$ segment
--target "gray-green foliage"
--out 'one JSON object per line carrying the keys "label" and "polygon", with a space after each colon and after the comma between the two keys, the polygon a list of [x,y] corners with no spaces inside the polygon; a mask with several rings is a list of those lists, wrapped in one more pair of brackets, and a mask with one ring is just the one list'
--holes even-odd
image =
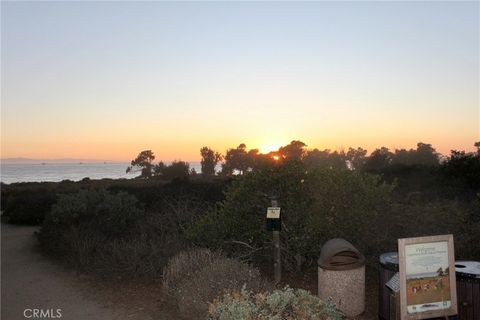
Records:
{"label": "gray-green foliage", "polygon": [[157,235],[160,223],[151,217],[146,217],[145,213],[134,196],[124,192],[112,193],[102,190],[91,189],[81,191],[75,194],[60,196],[58,201],[47,215],[39,234],[39,239],[42,247],[45,251],[83,271],[94,272],[105,277],[156,277],[160,273],[169,251],[163,240]]}
{"label": "gray-green foliage", "polygon": [[111,236],[125,234],[129,226],[133,223],[143,214],[143,210],[139,208],[137,199],[125,192],[121,192],[114,194],[103,189],[97,190],[94,189],[90,190],[82,190],[75,194],[65,195],[61,195],[48,216],[48,224],[55,224],[59,226],[68,226],[86,224],[95,224],[96,228],[99,228],[104,235]]}
{"label": "gray-green foliage", "polygon": [[268,287],[268,283],[261,278],[258,270],[242,262],[205,249],[196,249],[185,252],[182,252],[171,258],[164,270],[164,283],[166,291],[173,297],[178,306],[179,312],[184,319],[201,319],[206,316],[208,309],[208,303],[226,292],[238,290],[243,286],[256,292],[264,290]]}
{"label": "gray-green foliage", "polygon": [[343,237],[353,242],[362,250],[366,250],[375,245],[368,227],[375,223],[379,213],[385,210],[392,186],[384,183],[377,176],[346,170],[322,168],[308,170],[304,163],[297,161],[287,161],[286,163],[251,172],[237,179],[227,191],[225,200],[188,230],[187,235],[194,243],[209,247],[221,247],[233,240],[241,241],[253,247],[262,247],[271,240],[271,234],[265,230],[265,212],[270,203],[265,194],[275,193],[279,198],[282,211],[283,229],[281,233],[282,238],[283,256],[287,261],[295,261],[299,266],[304,260],[311,263],[317,259],[323,242],[334,237]]}
{"label": "gray-green foliage", "polygon": [[306,320],[339,320],[343,318],[342,314],[335,309],[332,305],[323,302],[317,297],[302,289],[295,290],[291,288],[287,287],[270,292],[258,293],[253,293],[244,287],[239,291],[227,293],[222,297],[210,304],[208,319],[213,320],[258,320],[262,319],[277,320],[287,320],[291,319]]}

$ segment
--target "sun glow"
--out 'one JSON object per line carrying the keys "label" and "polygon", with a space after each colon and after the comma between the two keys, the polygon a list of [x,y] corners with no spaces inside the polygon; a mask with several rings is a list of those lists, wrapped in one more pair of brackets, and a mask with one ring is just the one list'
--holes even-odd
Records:
{"label": "sun glow", "polygon": [[269,143],[270,144],[265,144],[260,147],[259,149],[260,153],[267,154],[273,151],[277,151],[282,145],[281,144],[277,144]]}

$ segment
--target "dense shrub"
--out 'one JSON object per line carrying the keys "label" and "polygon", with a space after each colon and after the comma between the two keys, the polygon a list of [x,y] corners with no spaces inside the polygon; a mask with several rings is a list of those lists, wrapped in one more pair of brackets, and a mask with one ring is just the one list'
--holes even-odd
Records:
{"label": "dense shrub", "polygon": [[93,272],[105,277],[158,277],[167,259],[181,244],[173,243],[165,237],[165,233],[160,233],[157,227],[164,226],[156,215],[148,215],[134,197],[124,192],[114,194],[104,190],[83,190],[73,195],[62,195],[46,217],[39,234],[40,243],[43,250],[82,271]]}
{"label": "dense shrub", "polygon": [[413,198],[393,202],[389,211],[384,213],[375,227],[383,231],[376,236],[379,238],[378,249],[378,253],[389,251],[396,250],[398,238],[416,237],[423,236],[445,234],[453,234],[455,243],[455,255],[458,260],[480,260],[480,217],[480,204],[479,200],[471,202],[446,200],[431,200],[427,202]]}
{"label": "dense shrub", "polygon": [[272,319],[299,320],[335,320],[344,318],[332,305],[323,302],[317,297],[304,290],[296,290],[286,287],[286,288],[268,293],[259,293],[255,294],[243,288],[239,291],[231,293],[227,293],[221,298],[215,300],[209,307],[209,312],[208,319],[215,320],[249,320]]}
{"label": "dense shrub", "polygon": [[171,259],[164,272],[164,283],[168,291],[173,297],[177,303],[180,314],[186,319],[201,319],[206,316],[208,309],[208,302],[225,293],[232,290],[239,290],[244,286],[250,290],[257,292],[269,287],[268,283],[261,279],[259,271],[242,262],[235,259],[225,257],[218,253],[213,253],[205,249],[195,249],[195,250],[179,254]]}
{"label": "dense shrub", "polygon": [[442,180],[448,187],[449,192],[458,195],[466,193],[474,194],[480,192],[480,147],[476,153],[467,153],[463,151],[452,151],[451,155],[446,160],[442,165],[440,171]]}
{"label": "dense shrub", "polygon": [[[353,242],[363,251],[367,251],[376,245],[376,240],[371,231],[371,225],[376,223],[379,214],[387,208],[390,193],[392,186],[382,182],[378,176],[351,171],[325,168],[308,171],[302,162],[289,161],[284,164],[249,173],[233,182],[226,194],[226,199],[207,215],[200,218],[187,232],[187,237],[200,246],[228,249],[225,244],[233,242],[242,244],[258,249],[270,243],[271,234],[265,231],[265,212],[270,203],[265,194],[275,193],[279,200],[282,211],[283,229],[281,233],[282,240],[283,258],[287,263],[296,264],[299,268],[303,262],[313,263],[318,257],[322,243],[333,237],[343,237]],[[239,248],[233,248],[231,252],[236,252]]]}
{"label": "dense shrub", "polygon": [[57,198],[56,189],[52,184],[44,183],[17,183],[19,184],[9,185],[2,184],[1,189],[2,194],[1,205],[2,206],[1,210],[4,211],[4,216],[8,218],[8,222],[14,224],[36,225],[41,224],[46,213],[50,211],[51,207],[55,202]]}
{"label": "dense shrub", "polygon": [[76,262],[81,266],[90,264],[84,255],[90,257],[98,251],[98,246],[114,240],[125,238],[132,234],[138,220],[144,216],[144,211],[139,208],[137,200],[132,196],[125,193],[112,194],[104,190],[83,190],[75,194],[60,196],[58,201],[47,215],[39,235],[39,239],[43,247],[48,251],[58,256],[68,256],[75,260],[80,257]]}
{"label": "dense shrub", "polygon": [[223,192],[229,180],[221,179],[207,181],[200,179],[178,180],[169,181],[160,179],[113,179],[91,180],[87,178],[77,182],[69,181],[36,183],[38,182],[23,183],[1,184],[1,203],[2,217],[7,218],[8,222],[19,224],[41,225],[45,216],[56,202],[60,195],[77,193],[81,190],[96,189],[104,189],[114,193],[125,192],[135,196],[149,211],[164,211],[161,205],[173,200],[193,199],[205,205],[211,206],[218,201],[224,200]]}
{"label": "dense shrub", "polygon": [[83,271],[92,272],[104,277],[127,278],[137,277],[152,280],[161,278],[162,271],[169,258],[187,246],[184,236],[184,232],[188,225],[206,210],[208,206],[205,202],[194,198],[164,197],[148,209],[144,209],[134,196],[124,192],[113,193],[102,189],[91,189],[68,195],[62,195],[47,215],[39,234],[39,239],[43,250]]}

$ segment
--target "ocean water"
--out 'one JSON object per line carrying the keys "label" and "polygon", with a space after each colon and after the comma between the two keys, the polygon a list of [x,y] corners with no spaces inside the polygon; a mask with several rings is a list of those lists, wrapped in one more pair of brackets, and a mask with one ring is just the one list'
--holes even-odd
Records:
{"label": "ocean water", "polygon": [[[4,183],[27,182],[58,182],[64,180],[78,181],[87,177],[91,179],[101,179],[105,178],[118,179],[122,178],[129,179],[136,177],[140,173],[126,173],[126,169],[130,163],[59,163],[17,164],[1,163],[0,181]],[[200,172],[200,162],[190,163],[190,168],[195,168],[196,172]]]}

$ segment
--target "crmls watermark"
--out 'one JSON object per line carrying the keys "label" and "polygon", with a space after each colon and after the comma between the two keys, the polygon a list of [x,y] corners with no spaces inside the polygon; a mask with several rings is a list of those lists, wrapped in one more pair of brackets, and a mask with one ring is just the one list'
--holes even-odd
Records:
{"label": "crmls watermark", "polygon": [[23,316],[27,319],[58,319],[62,317],[62,309],[43,309],[33,308],[31,309],[25,309],[23,312]]}

